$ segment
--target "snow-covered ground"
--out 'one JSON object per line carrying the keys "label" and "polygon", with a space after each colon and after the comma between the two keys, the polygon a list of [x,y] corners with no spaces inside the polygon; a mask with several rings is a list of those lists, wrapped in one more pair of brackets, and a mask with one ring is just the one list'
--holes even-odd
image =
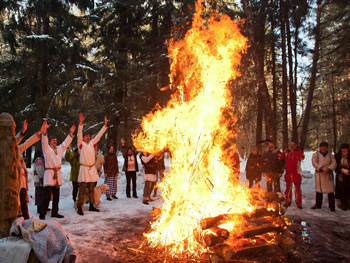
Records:
{"label": "snow-covered ground", "polygon": [[[120,172],[118,183],[118,190],[117,195],[119,199],[110,201],[106,200],[105,194],[101,198],[102,204],[99,206],[100,212],[88,212],[88,205],[85,205],[86,210],[84,216],[79,216],[75,210],[72,198],[72,187],[69,181],[70,165],[66,161],[62,166],[62,172],[63,184],[60,191],[59,213],[65,216],[62,220],[55,218],[61,225],[68,235],[77,253],[77,262],[124,262],[122,253],[128,253],[127,248],[139,245],[132,241],[136,236],[138,240],[142,240],[142,234],[150,217],[149,213],[154,206],[159,206],[161,201],[157,199],[149,205],[142,204],[143,185],[144,186],[141,172],[137,177],[137,191],[139,198],[127,198],[125,193],[126,185],[126,181],[124,173]],[[303,236],[303,239],[307,238],[307,229],[317,229],[326,222],[334,222],[333,226],[339,222],[343,226],[350,228],[350,211],[343,211],[337,208],[335,213],[329,210],[327,196],[324,195],[323,205],[322,209],[313,210],[309,209],[314,205],[315,199],[313,168],[311,164],[312,152],[305,152],[306,157],[302,164],[302,183],[303,209],[298,209],[293,199],[292,204],[286,212],[285,216],[300,225]],[[30,199],[29,208],[30,216],[37,219],[39,218],[34,202],[34,189],[32,173],[32,169],[29,169],[30,174],[29,179],[29,195]],[[241,168],[240,179],[242,184],[249,185],[245,177],[245,160],[241,160],[240,164]],[[166,171],[170,170],[170,159],[165,159]],[[281,179],[281,189],[284,195],[285,183],[283,176]],[[119,167],[122,167],[123,157],[118,155]],[[350,260],[349,251],[343,251],[344,257]],[[346,240],[350,243],[350,233],[345,232]],[[262,188],[266,188],[266,182],[264,177],[261,183]],[[102,175],[98,185],[103,183],[104,179]],[[51,220],[50,211],[45,218]],[[342,236],[344,240],[344,233],[341,233]],[[333,243],[330,239],[328,243]],[[330,249],[333,244],[329,244]],[[124,246],[123,250],[120,249]]]}

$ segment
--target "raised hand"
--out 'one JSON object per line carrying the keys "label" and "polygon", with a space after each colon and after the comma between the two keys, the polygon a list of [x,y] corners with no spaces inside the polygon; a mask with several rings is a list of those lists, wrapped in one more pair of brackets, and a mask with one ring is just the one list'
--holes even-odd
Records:
{"label": "raised hand", "polygon": [[83,113],[80,113],[79,116],[79,123],[81,126],[86,117],[83,116]]}
{"label": "raised hand", "polygon": [[27,120],[24,120],[23,125],[23,132],[22,130],[23,134],[26,132],[28,124],[27,125]]}
{"label": "raised hand", "polygon": [[48,125],[47,121],[45,120],[43,123],[42,127],[41,128],[40,132],[46,134],[47,133],[47,129],[52,125]]}
{"label": "raised hand", "polygon": [[70,129],[70,136],[72,137],[74,132],[76,128],[76,127],[74,124]]}
{"label": "raised hand", "polygon": [[107,119],[106,115],[104,119],[105,125],[106,127],[107,125]]}

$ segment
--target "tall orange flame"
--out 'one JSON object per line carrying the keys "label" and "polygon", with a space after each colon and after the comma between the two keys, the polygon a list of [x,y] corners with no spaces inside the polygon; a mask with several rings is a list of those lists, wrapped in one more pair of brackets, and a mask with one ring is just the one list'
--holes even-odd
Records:
{"label": "tall orange flame", "polygon": [[[240,74],[236,68],[240,64],[241,54],[247,47],[247,39],[241,34],[237,23],[233,22],[228,16],[219,16],[214,10],[209,18],[203,19],[204,6],[198,0],[192,26],[181,41],[171,40],[169,46],[169,54],[172,61],[170,78],[172,87],[177,89],[166,107],[149,114],[143,118],[142,125],[143,131],[134,136],[133,141],[137,149],[153,153],[159,152],[167,147],[171,153],[171,170],[159,185],[164,200],[160,215],[151,227],[151,231],[145,235],[150,244],[155,247],[165,247],[169,253],[175,255],[185,252],[189,254],[195,254],[206,251],[198,237],[200,230],[200,220],[205,218],[227,213],[240,215],[253,210],[249,189],[239,184],[237,171],[233,171],[227,152],[223,151],[223,146],[234,139],[235,134],[229,130],[229,125],[236,122],[232,113],[225,118],[223,113],[232,112],[231,107],[232,99],[228,85]],[[231,229],[239,229],[240,221],[238,215],[237,220],[230,222]],[[231,151],[237,151],[234,146]]]}

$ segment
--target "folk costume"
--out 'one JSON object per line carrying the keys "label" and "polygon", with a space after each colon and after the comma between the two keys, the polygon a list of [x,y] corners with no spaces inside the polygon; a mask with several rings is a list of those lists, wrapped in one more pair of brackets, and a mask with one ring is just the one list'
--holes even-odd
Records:
{"label": "folk costume", "polygon": [[45,217],[51,197],[51,192],[53,195],[53,200],[52,207],[51,216],[61,218],[64,216],[58,214],[59,208],[59,204],[60,186],[62,185],[61,168],[62,161],[63,155],[66,149],[72,141],[73,137],[69,134],[63,142],[54,149],[50,145],[46,134],[42,134],[42,146],[45,162],[45,170],[43,184],[44,182],[44,200],[40,214],[40,219],[45,219]]}
{"label": "folk costume", "polygon": [[78,178],[79,188],[78,198],[77,202],[78,212],[79,215],[83,215],[82,206],[84,203],[86,187],[89,189],[89,193],[90,211],[100,211],[93,206],[94,202],[94,191],[95,185],[99,178],[98,172],[96,168],[95,161],[95,155],[94,146],[100,139],[106,130],[108,128],[104,125],[96,136],[87,143],[83,141],[83,136],[82,132],[83,128],[83,125],[79,125],[78,130],[77,139],[78,137],[78,145],[80,156],[80,166]]}

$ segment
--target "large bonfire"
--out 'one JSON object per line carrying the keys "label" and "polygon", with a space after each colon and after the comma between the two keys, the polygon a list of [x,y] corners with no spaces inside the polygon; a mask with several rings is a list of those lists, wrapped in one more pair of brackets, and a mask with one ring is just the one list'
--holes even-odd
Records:
{"label": "large bonfire", "polygon": [[223,214],[231,215],[229,220],[225,222],[225,228],[232,232],[240,232],[245,221],[243,216],[253,212],[254,208],[250,191],[245,187],[239,184],[238,173],[232,167],[232,153],[236,151],[234,144],[227,148],[234,139],[235,135],[232,131],[232,125],[236,122],[231,106],[232,100],[229,85],[240,74],[237,69],[241,59],[241,54],[247,49],[247,40],[240,32],[238,23],[234,22],[227,16],[219,16],[215,11],[211,11],[210,17],[205,17],[203,6],[199,0],[196,6],[196,12],[193,18],[192,27],[180,42],[173,39],[169,42],[169,55],[172,61],[170,79],[172,88],[177,89],[165,108],[160,108],[144,117],[142,123],[142,132],[137,133],[133,138],[134,144],[138,150],[142,150],[152,153],[156,153],[166,148],[171,152],[171,169],[159,186],[162,192],[163,203],[160,213],[152,225],[150,232],[145,234],[149,245],[153,247],[162,248],[170,255],[177,256],[182,254],[198,255],[208,250],[201,240],[202,232],[201,220]]}

